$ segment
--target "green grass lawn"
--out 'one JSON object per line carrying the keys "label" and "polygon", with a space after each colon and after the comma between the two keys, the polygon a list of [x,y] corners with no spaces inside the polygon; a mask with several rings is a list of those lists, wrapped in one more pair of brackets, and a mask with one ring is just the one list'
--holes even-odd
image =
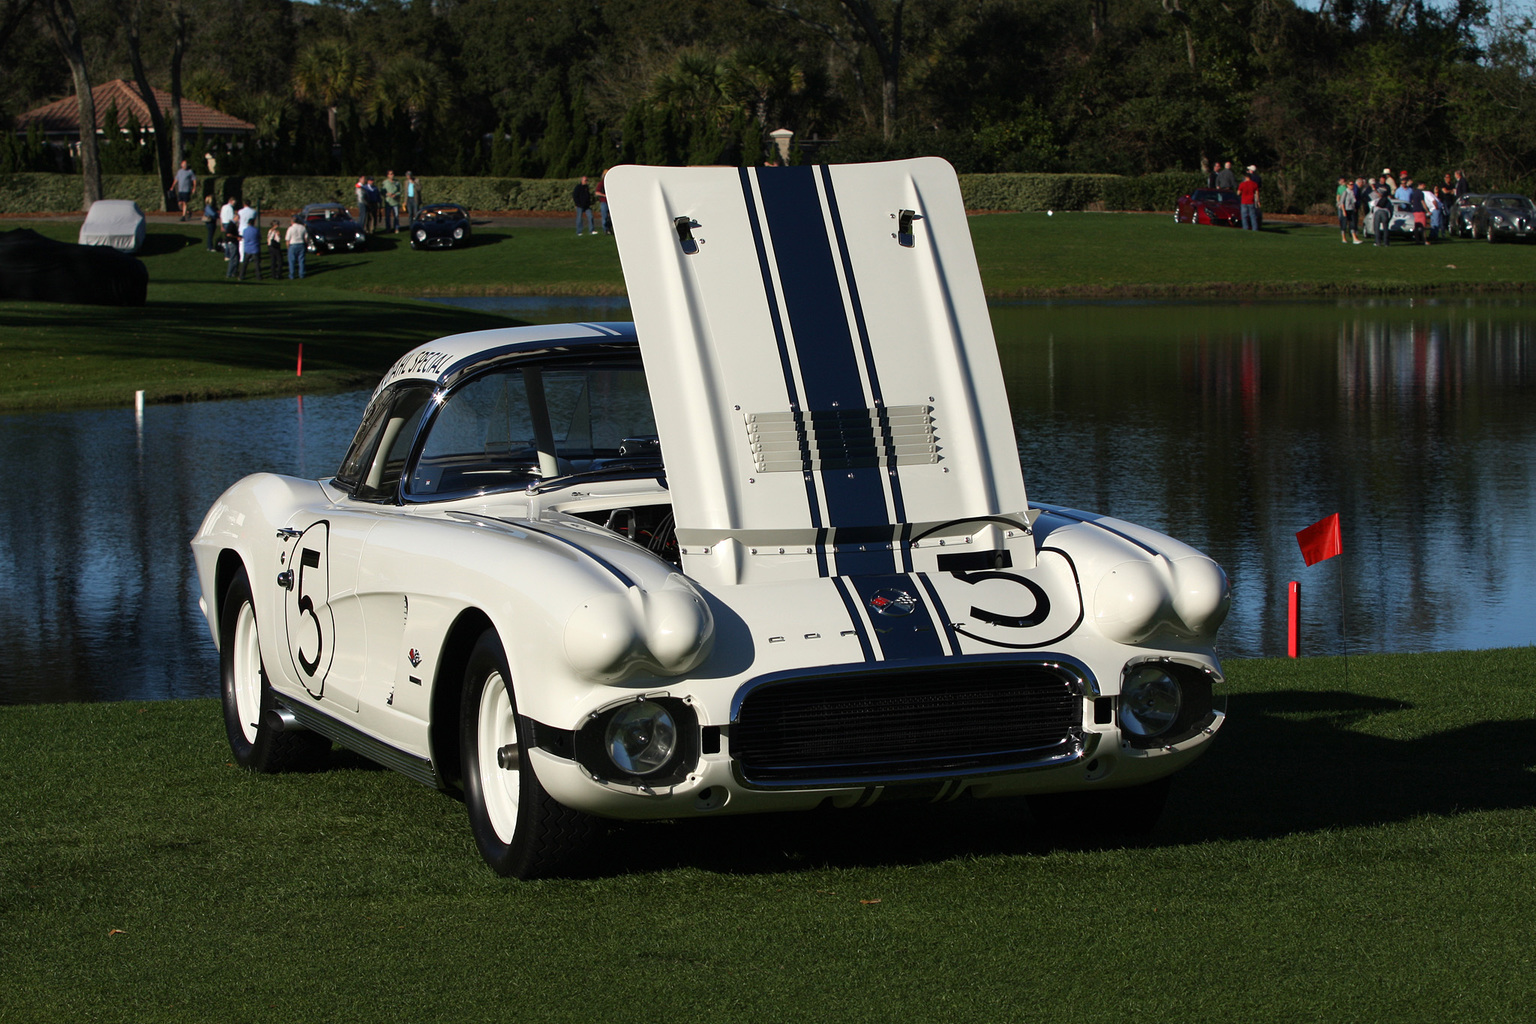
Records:
{"label": "green grass lawn", "polygon": [[0,1021],[495,1021],[1127,1021],[1422,1022],[1527,1020],[1536,988],[1531,922],[1536,916],[1536,648],[1480,652],[1229,663],[1229,722],[1206,757],[1181,775],[1158,835],[1133,847],[1059,842],[1035,829],[1020,802],[902,805],[849,812],[622,826],[607,839],[595,877],[524,883],[500,881],[480,864],[457,801],[340,754],[323,774],[257,777],[231,766],[215,701],[0,707]]}
{"label": "green grass lawn", "polygon": [[[150,274],[149,302],[139,309],[4,302],[0,310],[0,410],[127,405],[141,388],[152,401],[316,391],[371,384],[404,350],[446,334],[513,323],[507,319],[413,301],[412,296],[463,294],[593,295],[623,293],[623,280],[614,240],[547,226],[480,227],[473,248],[439,252],[412,252],[401,235],[376,236],[365,254],[312,257],[306,281],[227,282],[222,260],[204,251],[201,225],[152,224],[143,257]],[[1456,241],[1432,247],[1341,245],[1333,227],[1272,224],[1262,233],[1174,224],[1168,214],[989,214],[969,219],[985,286],[993,297],[1068,296],[1240,296],[1524,289],[1536,279],[1536,247]],[[32,224],[48,236],[73,241],[79,228],[71,221]],[[304,380],[294,380],[298,345],[304,343]]]}

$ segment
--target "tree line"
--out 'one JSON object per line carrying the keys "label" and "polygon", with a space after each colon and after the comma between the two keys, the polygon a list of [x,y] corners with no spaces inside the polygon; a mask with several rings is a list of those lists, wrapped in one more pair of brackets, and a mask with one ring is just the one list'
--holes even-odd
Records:
{"label": "tree line", "polygon": [[[615,163],[758,163],[778,158],[770,131],[794,131],[793,161],[835,161],[940,154],[964,172],[1034,171],[1131,174],[1206,169],[1222,159],[1262,167],[1269,209],[1300,208],[1331,199],[1335,179],[1392,168],[1426,178],[1462,167],[1478,188],[1529,190],[1536,151],[1536,75],[1530,18],[1474,0],[1433,7],[1418,0],[1325,0],[1313,11],[1284,0],[490,0],[0,0],[0,116],[6,118],[113,78],[139,80],[254,123],[255,137],[235,144],[183,134],[175,103],[152,127],[163,149],[110,142],[103,153],[82,153],[77,163],[169,173],[177,155],[216,157],[221,173],[383,173],[558,177],[597,172]],[[10,131],[0,152],[0,170],[45,169],[56,156],[36,138]]]}

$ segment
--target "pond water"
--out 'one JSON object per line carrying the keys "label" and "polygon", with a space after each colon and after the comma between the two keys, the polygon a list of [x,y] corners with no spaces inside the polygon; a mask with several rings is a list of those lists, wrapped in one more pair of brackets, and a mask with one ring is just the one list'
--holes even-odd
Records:
{"label": "pond water", "polygon": [[[1458,649],[1531,644],[1536,633],[1536,306],[1513,301],[1203,304],[1161,303],[1036,303],[996,306],[993,312],[1030,498],[1110,513],[1163,530],[1204,550],[1226,566],[1236,598],[1218,647],[1225,658],[1284,654],[1287,581],[1303,582],[1304,653]],[[130,409],[0,417],[0,472],[9,496],[0,508],[0,620],[11,656],[0,682],[0,703],[216,696],[217,658],[201,614],[188,541],[219,491],[245,473],[266,470],[316,478],[333,472],[356,425],[366,392],[342,395],[148,407],[140,420]],[[583,306],[570,301],[491,299],[457,303],[504,310],[526,320],[625,319],[622,300]],[[1335,511],[1342,515],[1344,555],[1306,568],[1294,532]]]}

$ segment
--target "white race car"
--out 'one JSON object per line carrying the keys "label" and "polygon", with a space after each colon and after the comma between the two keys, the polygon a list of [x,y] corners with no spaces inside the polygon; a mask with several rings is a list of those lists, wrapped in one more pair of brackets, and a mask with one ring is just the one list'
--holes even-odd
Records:
{"label": "white race car", "polygon": [[378,385],[340,470],[320,482],[258,473],[235,484],[213,504],[193,542],[206,615],[220,652],[226,731],[239,764],[272,771],[313,761],[337,742],[436,788],[462,788],[477,845],[493,870],[520,878],[563,870],[606,819],[657,819],[863,805],[895,797],[1030,796],[1035,810],[1129,832],[1152,827],[1172,773],[1200,754],[1223,721],[1213,638],[1230,605],[1227,579],[1215,562],[1175,540],[1122,521],[1028,502],[995,345],[956,176],[941,159],[878,164],[753,169],[617,167],[607,179],[635,321],[502,329],[442,338],[405,355]]}

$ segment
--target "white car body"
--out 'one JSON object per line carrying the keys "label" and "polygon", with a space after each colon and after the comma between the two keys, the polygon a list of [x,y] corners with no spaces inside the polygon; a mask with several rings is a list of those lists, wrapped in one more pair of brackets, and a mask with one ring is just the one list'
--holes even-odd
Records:
{"label": "white car body", "polygon": [[[491,866],[521,876],[560,868],[523,848],[536,805],[581,818],[648,819],[863,805],[882,799],[1144,791],[1200,754],[1221,724],[1214,636],[1230,604],[1227,580],[1215,562],[1177,541],[1120,520],[1028,503],[1000,367],[957,181],[948,163],[928,159],[884,164],[752,169],[617,167],[606,179],[636,323],[513,328],[442,338],[403,357],[379,385],[342,472],[321,482],[258,474],[233,485],[211,509],[193,542],[206,612],[224,661],[226,712],[236,753],[305,729],[440,787],[465,782],[472,823]],[[248,578],[250,616],[226,606],[232,580]],[[636,388],[642,359],[651,400]]]}

